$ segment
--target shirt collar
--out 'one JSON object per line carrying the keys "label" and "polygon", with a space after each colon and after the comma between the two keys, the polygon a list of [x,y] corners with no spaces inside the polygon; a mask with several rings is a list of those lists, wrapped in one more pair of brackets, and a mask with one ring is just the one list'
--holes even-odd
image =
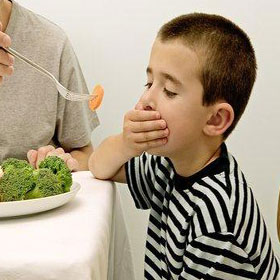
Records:
{"label": "shirt collar", "polygon": [[185,188],[191,187],[194,183],[205,177],[221,173],[222,172],[227,170],[229,165],[229,161],[227,148],[225,143],[222,143],[221,148],[220,156],[200,170],[194,174],[190,176],[186,177],[184,177],[176,173],[175,169],[174,168],[175,176],[175,186],[178,186],[180,189]]}

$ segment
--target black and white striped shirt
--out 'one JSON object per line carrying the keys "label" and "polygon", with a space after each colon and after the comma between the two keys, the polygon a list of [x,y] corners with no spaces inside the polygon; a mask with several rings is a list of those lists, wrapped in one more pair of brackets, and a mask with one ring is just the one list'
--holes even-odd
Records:
{"label": "black and white striped shirt", "polygon": [[222,144],[221,156],[197,173],[187,178],[181,177],[176,173],[170,160],[164,157],[154,156],[144,153],[139,157],[134,158],[126,164],[126,174],[129,187],[137,208],[146,209],[151,209],[146,243],[145,266],[145,279],[193,279],[218,280],[257,279],[268,280],[277,279],[279,268],[278,261],[273,251],[266,227],[251,189],[247,184],[243,174],[240,170],[235,159],[227,151],[226,144]]}

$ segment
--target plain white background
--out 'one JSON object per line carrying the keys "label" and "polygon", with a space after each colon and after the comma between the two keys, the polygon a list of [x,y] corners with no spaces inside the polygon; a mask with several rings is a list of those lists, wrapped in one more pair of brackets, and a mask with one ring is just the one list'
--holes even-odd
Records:
{"label": "plain white background", "polygon": [[[258,67],[258,75],[249,104],[244,115],[235,131],[227,142],[229,148],[233,154],[237,158],[258,201],[270,233],[275,250],[280,256],[280,246],[276,236],[276,213],[278,194],[280,183],[280,129],[279,125],[280,115],[279,109],[280,101],[279,71],[280,53],[280,2],[271,0],[264,1],[250,0],[221,1],[215,0],[179,0],[141,1],[89,0],[77,1],[61,0],[57,1],[29,0],[18,0],[19,3],[55,22],[66,31],[74,47],[84,73],[89,89],[92,89],[95,83],[101,83],[105,89],[105,98],[102,106],[98,112],[101,122],[101,126],[93,132],[93,142],[96,147],[105,137],[120,132],[124,113],[133,107],[143,90],[146,79],[145,72],[149,57],[149,52],[154,38],[161,25],[175,16],[196,11],[219,14],[232,20],[248,33],[256,52]],[[120,184],[120,190],[128,228],[132,244],[136,271],[138,280],[143,279],[143,264],[148,212],[136,210],[126,186]]]}

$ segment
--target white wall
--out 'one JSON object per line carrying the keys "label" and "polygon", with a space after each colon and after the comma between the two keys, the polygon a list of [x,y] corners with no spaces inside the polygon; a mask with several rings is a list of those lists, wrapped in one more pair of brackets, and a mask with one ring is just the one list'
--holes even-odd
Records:
{"label": "white wall", "polygon": [[[197,11],[220,14],[231,19],[246,31],[250,37],[255,48],[258,64],[258,76],[249,105],[238,127],[228,142],[229,148],[237,158],[244,171],[258,201],[272,238],[275,249],[280,255],[280,247],[276,237],[276,212],[278,192],[280,184],[280,128],[279,124],[280,116],[279,108],[280,102],[279,66],[280,60],[280,5],[278,1],[269,0],[265,1],[249,0],[222,1],[184,0],[139,1],[93,0],[74,1],[64,0],[55,1],[31,0],[18,0],[19,3],[45,16],[59,25],[67,32],[78,56],[90,90],[96,82],[103,84],[105,89],[105,98],[102,108],[98,111],[102,124],[93,134],[93,140],[96,146],[105,136],[121,131],[123,114],[133,106],[142,92],[145,81],[145,70],[148,62],[149,52],[154,36],[161,25],[173,17],[185,13]],[[125,186],[121,190],[125,213],[132,243],[138,279],[142,279],[144,246],[148,213],[135,210],[133,203]]]}

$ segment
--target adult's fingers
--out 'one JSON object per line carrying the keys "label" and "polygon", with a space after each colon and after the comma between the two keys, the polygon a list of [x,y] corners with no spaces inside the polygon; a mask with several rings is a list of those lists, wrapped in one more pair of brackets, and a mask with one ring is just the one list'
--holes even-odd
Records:
{"label": "adult's fingers", "polygon": [[3,32],[2,31],[2,23],[0,22],[0,84],[2,83],[3,79],[4,76],[8,76],[12,75],[14,70],[12,66],[13,66],[14,62],[14,57],[9,54],[2,49],[1,48],[2,47],[8,48],[11,44],[11,39],[8,35]]}
{"label": "adult's fingers", "polygon": [[2,25],[1,23],[0,36],[0,45],[1,47],[5,47],[5,48],[10,46],[11,44],[11,39],[8,35],[1,31],[2,29]]}
{"label": "adult's fingers", "polygon": [[77,160],[72,157],[70,153],[64,153],[57,156],[59,157],[64,160],[64,161],[68,167],[71,171],[75,171],[78,170],[79,166],[79,164]]}
{"label": "adult's fingers", "polygon": [[58,156],[65,153],[63,148],[59,147],[59,148],[54,149],[47,153],[46,157],[51,156]]}
{"label": "adult's fingers", "polygon": [[58,148],[56,149],[52,146],[50,145],[42,147],[37,150],[39,151],[33,150],[29,150],[27,154],[27,157],[30,164],[34,166],[34,168],[38,168],[39,165],[42,160],[49,156],[57,156],[61,158],[66,164],[71,171],[78,170],[79,168],[79,164],[77,160],[72,157],[70,153],[65,153],[63,149],[64,148]]}
{"label": "adult's fingers", "polygon": [[36,163],[36,168],[38,168],[41,161],[45,159],[48,153],[56,149],[54,148],[56,147],[54,147],[50,145],[46,146],[44,146],[39,148],[38,151]]}
{"label": "adult's fingers", "polygon": [[5,51],[6,50],[0,49],[0,63],[7,66],[13,66],[14,62],[14,57]]}
{"label": "adult's fingers", "polygon": [[10,76],[12,75],[14,71],[14,67],[13,66],[9,66],[1,64],[0,65],[0,76]]}
{"label": "adult's fingers", "polygon": [[57,156],[61,158],[66,164],[71,171],[78,170],[79,166],[79,164],[77,160],[72,157],[70,153],[65,153],[63,149],[64,148],[60,148],[62,147],[58,148],[49,152],[47,155],[48,156]]}
{"label": "adult's fingers", "polygon": [[78,171],[79,169],[79,164],[77,160],[72,157],[70,158],[66,161],[66,163],[68,167],[71,171]]}
{"label": "adult's fingers", "polygon": [[12,75],[14,71],[13,62],[13,57],[9,55],[2,50],[0,48],[0,84],[2,84],[4,75],[5,76],[10,76]]}
{"label": "adult's fingers", "polygon": [[35,150],[29,150],[27,154],[27,158],[30,164],[35,168],[36,168],[36,164],[38,152]]}

